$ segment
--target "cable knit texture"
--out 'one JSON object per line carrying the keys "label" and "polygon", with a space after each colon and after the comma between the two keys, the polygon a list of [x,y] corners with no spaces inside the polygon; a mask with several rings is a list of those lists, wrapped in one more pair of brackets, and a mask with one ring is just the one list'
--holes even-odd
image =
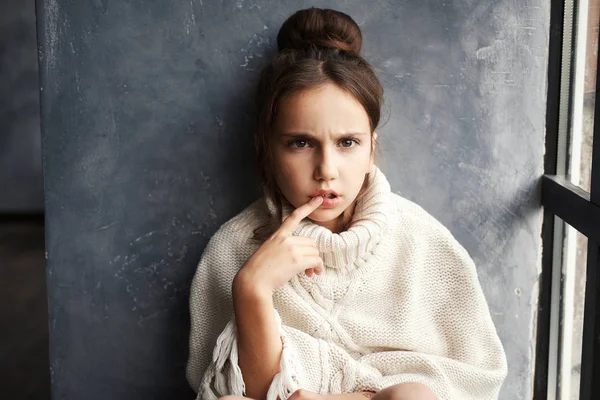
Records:
{"label": "cable knit texture", "polygon": [[[279,326],[283,347],[279,373],[273,378],[266,400],[286,399],[299,388],[323,394],[333,394],[380,390],[399,383],[421,382],[431,389],[440,400],[496,399],[507,372],[506,357],[489,312],[472,259],[446,228],[417,204],[391,192],[389,183],[381,171],[375,166],[370,174],[365,192],[359,197],[349,229],[337,235],[305,218],[293,233],[316,239],[326,267],[324,273],[309,278],[304,273],[297,275],[273,295],[275,317]],[[252,238],[253,230],[278,213],[272,202],[261,199],[224,224],[209,241],[192,282],[190,303],[191,321],[190,348],[187,370],[188,381],[201,400],[214,400],[225,395],[245,395],[245,385],[238,363],[237,335],[230,286],[238,271],[259,246]],[[294,208],[286,202],[281,209],[281,220],[285,219]]]}

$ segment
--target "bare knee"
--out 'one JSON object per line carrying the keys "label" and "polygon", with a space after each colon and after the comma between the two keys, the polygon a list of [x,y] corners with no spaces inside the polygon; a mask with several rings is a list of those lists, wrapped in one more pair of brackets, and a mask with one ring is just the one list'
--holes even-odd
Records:
{"label": "bare knee", "polygon": [[405,383],[391,386],[378,392],[373,398],[372,400],[437,400],[437,398],[433,392],[424,384],[410,382],[412,383]]}
{"label": "bare knee", "polygon": [[226,396],[220,397],[219,400],[246,400],[251,399],[247,397],[239,396],[228,395]]}

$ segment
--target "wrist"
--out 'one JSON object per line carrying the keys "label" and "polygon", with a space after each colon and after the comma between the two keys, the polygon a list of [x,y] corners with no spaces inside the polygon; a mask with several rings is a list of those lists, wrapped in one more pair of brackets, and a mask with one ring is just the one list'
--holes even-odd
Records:
{"label": "wrist", "polygon": [[261,301],[272,301],[272,291],[264,288],[253,279],[242,269],[236,275],[232,283],[232,294],[234,302],[239,301],[256,300]]}

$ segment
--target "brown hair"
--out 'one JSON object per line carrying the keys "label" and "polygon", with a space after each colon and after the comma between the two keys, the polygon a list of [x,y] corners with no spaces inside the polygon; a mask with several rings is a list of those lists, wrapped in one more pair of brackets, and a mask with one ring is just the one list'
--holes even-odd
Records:
{"label": "brown hair", "polygon": [[[271,128],[276,118],[279,105],[285,98],[297,92],[315,88],[328,83],[332,83],[351,94],[365,109],[369,119],[372,135],[379,124],[383,99],[383,89],[371,66],[360,54],[362,46],[362,36],[360,28],[352,18],[346,14],[335,10],[312,7],[295,12],[283,23],[277,35],[278,53],[262,71],[256,93],[257,123],[255,134],[255,144],[259,168],[266,196],[270,197],[281,213],[282,196],[275,181],[274,166],[271,150]],[[281,214],[278,220],[267,226],[259,227],[255,232],[255,239],[265,240],[280,222]]]}

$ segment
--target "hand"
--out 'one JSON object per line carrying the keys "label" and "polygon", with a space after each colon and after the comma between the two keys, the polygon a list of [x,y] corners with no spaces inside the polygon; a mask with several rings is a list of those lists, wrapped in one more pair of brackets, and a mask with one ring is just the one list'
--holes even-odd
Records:
{"label": "hand", "polygon": [[297,236],[293,236],[293,232],[302,220],[309,215],[321,205],[323,201],[322,196],[317,196],[295,210],[288,216],[277,231],[259,247],[255,253],[244,264],[236,276],[237,281],[241,281],[243,286],[248,286],[271,294],[287,283],[291,278],[299,273],[304,272],[310,277],[314,273],[320,274],[324,267],[316,242],[312,238]]}

